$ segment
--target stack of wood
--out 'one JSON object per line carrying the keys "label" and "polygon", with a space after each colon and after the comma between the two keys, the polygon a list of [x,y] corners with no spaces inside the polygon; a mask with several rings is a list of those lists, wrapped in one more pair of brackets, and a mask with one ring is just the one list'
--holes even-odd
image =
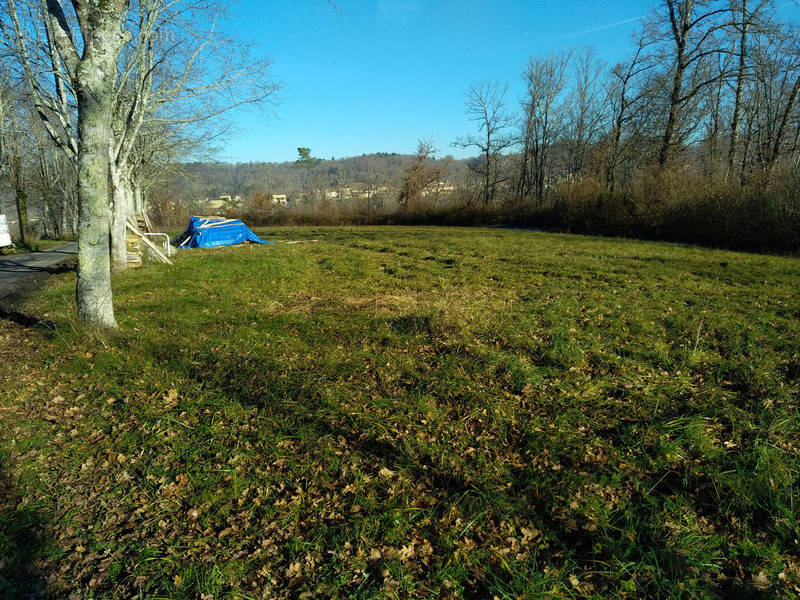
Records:
{"label": "stack of wood", "polygon": [[[142,236],[132,232],[129,228],[126,238],[127,252],[127,261],[129,267],[140,267],[147,256],[148,250],[142,241]],[[146,213],[134,214],[129,220],[131,224],[135,224],[136,228],[142,233],[148,233],[152,232],[152,225]]]}
{"label": "stack of wood", "polygon": [[129,233],[126,237],[127,253],[127,259],[128,267],[140,267],[143,261],[142,238]]}

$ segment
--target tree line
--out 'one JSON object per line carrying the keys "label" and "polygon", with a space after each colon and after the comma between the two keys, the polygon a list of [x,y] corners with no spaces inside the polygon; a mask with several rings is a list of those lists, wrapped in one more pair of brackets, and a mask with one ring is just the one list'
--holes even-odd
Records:
{"label": "tree line", "polygon": [[[725,244],[724,236],[746,236],[758,232],[736,231],[758,212],[760,223],[780,228],[791,222],[789,243],[777,249],[796,249],[798,238],[797,166],[800,159],[800,29],[795,22],[780,22],[778,4],[770,0],[661,0],[634,33],[628,58],[610,67],[591,49],[559,51],[532,57],[520,74],[526,90],[518,105],[509,96],[507,83],[489,81],[476,84],[466,91],[466,112],[475,123],[477,132],[457,141],[457,145],[475,149],[482,159],[473,170],[481,182],[479,197],[486,207],[496,201],[532,209],[549,206],[551,219],[585,229],[636,234],[672,224],[678,230],[679,214],[704,222],[697,227],[716,228],[721,219],[732,224],[715,232],[714,241]],[[621,222],[630,221],[627,231]]]}
{"label": "tree line", "polygon": [[91,329],[115,329],[110,270],[127,267],[126,225],[132,214],[144,211],[147,193],[160,182],[180,158],[210,151],[223,128],[218,118],[231,109],[245,104],[267,107],[277,87],[269,75],[270,61],[253,57],[252,49],[225,33],[226,4],[213,0],[186,2],[177,0],[71,0],[6,0],[0,7],[2,61],[0,73],[0,170],[12,185],[22,238],[28,231],[28,200],[34,195],[40,202],[44,228],[55,235],[78,233],[77,307],[82,322]]}
{"label": "tree line", "polygon": [[[663,170],[672,166],[698,166],[706,175],[737,181],[741,186],[766,179],[782,167],[794,168],[797,162],[800,121],[797,102],[800,91],[800,39],[797,23],[780,23],[773,0],[662,0],[634,35],[632,51],[626,60],[608,68],[592,49],[561,51],[531,58],[521,73],[527,91],[515,112],[509,104],[506,85],[495,82],[478,83],[467,91],[466,112],[476,121],[480,133],[460,140],[459,145],[476,148],[484,159],[477,172],[484,178],[483,199],[487,204],[501,188],[514,191],[520,197],[543,201],[554,183],[567,178],[596,177],[611,191],[629,183],[643,170],[654,167]],[[520,149],[513,165],[503,164],[504,152],[513,146]]]}
{"label": "tree line", "polygon": [[[452,144],[475,153],[474,160],[438,160],[430,143],[421,142],[418,154],[392,165],[393,177],[382,177],[392,189],[380,202],[365,202],[360,206],[324,203],[281,211],[246,202],[239,212],[258,223],[315,222],[503,223],[583,232],[674,240],[754,250],[796,251],[800,234],[798,161],[800,157],[800,31],[797,23],[780,21],[780,5],[771,0],[660,0],[632,35],[627,58],[609,66],[590,48],[561,50],[531,57],[521,70],[522,98],[512,98],[506,82],[480,81],[465,91],[465,108],[475,130]],[[338,165],[323,160],[310,169],[294,169],[292,164],[216,166],[226,174],[265,173],[262,185],[253,177],[228,177],[223,180],[242,184],[236,193],[247,196],[337,185]],[[444,178],[456,186],[450,198],[431,196],[430,187]],[[364,183],[375,179],[376,170],[358,173]]]}
{"label": "tree line", "polygon": [[[235,208],[246,208],[258,198],[275,194],[287,195],[290,202],[320,211],[320,191],[326,190],[339,192],[353,188],[360,190],[390,190],[385,199],[385,209],[396,206],[397,195],[408,169],[416,159],[415,155],[394,153],[373,153],[353,157],[324,159],[314,158],[310,163],[300,164],[296,161],[276,163],[259,162],[229,163],[214,161],[194,161],[181,164],[180,169],[172,172],[150,196],[151,216],[167,226],[183,222],[183,215],[172,219],[171,210],[199,211],[206,210],[206,200],[229,195],[243,197],[242,205]],[[430,157],[432,164],[445,168],[442,177],[456,184],[466,184],[470,178],[470,160],[455,160],[449,157],[438,159]]]}

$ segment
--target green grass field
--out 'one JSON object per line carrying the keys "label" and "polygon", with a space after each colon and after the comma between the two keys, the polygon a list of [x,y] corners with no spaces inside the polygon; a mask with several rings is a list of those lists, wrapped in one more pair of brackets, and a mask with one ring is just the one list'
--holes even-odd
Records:
{"label": "green grass field", "polygon": [[503,598],[800,598],[800,414],[800,260],[659,244],[511,231],[422,228],[321,228],[260,231],[269,238],[303,243],[181,252],[173,268],[150,266],[121,274],[114,282],[120,334],[102,345],[88,342],[75,325],[71,275],[58,275],[47,288],[0,321],[0,459],[0,598],[43,590],[58,598]]}

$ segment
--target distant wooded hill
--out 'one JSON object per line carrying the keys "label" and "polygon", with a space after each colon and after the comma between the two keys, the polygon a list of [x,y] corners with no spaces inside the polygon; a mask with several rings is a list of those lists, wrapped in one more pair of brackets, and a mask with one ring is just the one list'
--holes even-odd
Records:
{"label": "distant wooded hill", "polygon": [[[341,159],[319,160],[312,166],[301,166],[291,162],[276,163],[256,162],[241,163],[209,162],[185,163],[168,184],[170,188],[186,201],[220,197],[226,195],[247,197],[255,193],[290,194],[310,189],[333,189],[363,185],[373,187],[398,187],[405,171],[413,162],[415,156],[395,153],[376,153]],[[447,179],[454,182],[462,182],[470,176],[469,160],[455,160],[446,158],[433,161],[433,165],[449,163]]]}

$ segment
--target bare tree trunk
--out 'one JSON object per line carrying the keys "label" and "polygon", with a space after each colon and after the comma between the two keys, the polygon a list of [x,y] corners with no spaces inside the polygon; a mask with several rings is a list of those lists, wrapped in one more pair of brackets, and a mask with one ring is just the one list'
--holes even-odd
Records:
{"label": "bare tree trunk", "polygon": [[127,220],[130,213],[131,199],[129,193],[129,184],[123,170],[111,162],[110,167],[110,176],[112,196],[111,252],[113,268],[117,271],[127,269]]}
{"label": "bare tree trunk", "polygon": [[742,20],[741,27],[739,63],[738,69],[734,103],[734,111],[731,126],[731,134],[728,159],[728,170],[729,174],[733,172],[736,158],[739,148],[739,141],[742,116],[742,100],[746,75],[747,61],[747,46],[750,21],[747,16],[748,4],[748,0],[742,0]]}
{"label": "bare tree trunk", "polygon": [[713,180],[716,176],[719,170],[719,154],[722,104],[723,90],[723,81],[721,80],[717,83],[716,88],[709,89],[710,103],[710,110],[707,141],[707,150],[705,164],[706,175]]}
{"label": "bare tree trunk", "polygon": [[20,239],[23,243],[27,242],[26,238],[29,227],[29,222],[27,208],[27,192],[25,188],[25,180],[21,155],[18,154],[12,158],[12,165],[13,175],[12,177],[15,196],[15,203],[18,219]]}
{"label": "bare tree trunk", "polygon": [[670,110],[662,141],[661,148],[658,157],[658,163],[660,167],[664,167],[668,163],[671,153],[672,145],[679,114],[681,93],[683,85],[684,66],[683,65],[682,48],[679,48],[678,62],[673,79],[673,86],[670,98]]}
{"label": "bare tree trunk", "polygon": [[797,154],[798,148],[798,142],[800,142],[800,120],[797,120],[794,138],[792,146],[792,151],[795,155],[795,164],[798,158]]}
{"label": "bare tree trunk", "polygon": [[109,51],[115,44],[110,40],[101,40],[101,36],[115,35],[115,32],[98,31],[94,43],[99,44],[105,41],[106,52],[94,53],[80,62],[77,84],[79,146],[77,170],[78,174],[79,214],[78,231],[79,237],[77,289],[76,296],[79,318],[91,329],[112,329],[117,327],[114,314],[109,263],[109,202],[108,192],[109,170],[109,145],[111,137],[111,116],[116,53]]}
{"label": "bare tree trunk", "polygon": [[[672,156],[675,144],[676,132],[685,124],[681,119],[687,102],[709,86],[718,82],[726,76],[725,70],[702,74],[703,68],[709,57],[720,55],[723,40],[717,34],[729,24],[724,16],[730,12],[730,6],[697,0],[662,0],[668,12],[667,23],[671,32],[666,35],[675,43],[674,68],[669,103],[669,116],[665,127],[657,162],[661,168],[665,167]],[[685,81],[687,73],[690,86],[685,90]]]}
{"label": "bare tree trunk", "polygon": [[610,192],[615,192],[618,178],[618,168],[623,155],[622,145],[623,139],[623,129],[633,117],[629,115],[629,111],[636,112],[636,106],[645,98],[646,94],[642,89],[630,99],[628,94],[638,77],[650,69],[653,64],[644,53],[645,49],[650,43],[643,30],[639,36],[635,53],[628,63],[621,63],[612,69],[611,74],[619,80],[620,87],[618,91],[619,103],[612,115],[613,119],[611,154],[610,164],[606,168],[606,181]]}
{"label": "bare tree trunk", "polygon": [[[108,186],[109,182],[109,160],[112,136],[112,119],[118,57],[129,36],[122,28],[123,17],[129,0],[108,0],[88,2],[71,2],[80,32],[81,40],[76,41],[60,0],[43,0],[46,7],[44,15],[48,30],[48,43],[55,49],[71,80],[77,103],[78,115],[77,124],[78,132],[77,157],[78,234],[79,238],[76,298],[79,318],[90,330],[99,331],[116,328],[112,298],[109,243],[110,222]],[[17,38],[23,35],[17,27]],[[36,89],[35,84],[31,79],[31,88]]]}
{"label": "bare tree trunk", "polygon": [[142,187],[141,182],[137,176],[132,176],[132,194],[134,210],[134,214],[141,214],[146,212],[144,193]]}
{"label": "bare tree trunk", "polygon": [[777,130],[775,134],[771,150],[767,161],[768,169],[772,169],[777,161],[779,157],[786,127],[793,111],[800,91],[800,76],[795,81],[783,111],[781,117]]}
{"label": "bare tree trunk", "polygon": [[42,221],[43,225],[43,234],[46,239],[50,233],[55,238],[59,237],[58,221],[57,221],[52,192],[52,182],[51,173],[46,162],[44,147],[38,146],[39,171],[41,190],[43,217]]}
{"label": "bare tree trunk", "polygon": [[629,71],[629,76],[623,79],[622,86],[620,92],[620,104],[614,122],[610,164],[607,168],[606,179],[609,191],[613,194],[616,190],[617,178],[617,170],[620,157],[620,149],[622,138],[622,130],[626,117],[626,112],[628,107],[627,100],[627,91],[628,79],[631,71]]}
{"label": "bare tree trunk", "polygon": [[616,174],[618,165],[622,130],[621,120],[619,117],[615,125],[612,146],[612,152],[611,161],[607,173],[607,181],[610,193],[615,193],[617,179]]}
{"label": "bare tree trunk", "polygon": [[42,237],[46,239],[50,238],[52,233],[50,228],[51,220],[51,212],[49,204],[49,199],[45,197],[45,191],[42,189],[42,206],[41,204],[42,216],[41,225]]}
{"label": "bare tree trunk", "polygon": [[465,148],[475,146],[486,159],[481,171],[476,165],[472,171],[482,176],[484,206],[487,206],[494,197],[498,180],[496,164],[501,158],[502,152],[512,145],[512,138],[502,133],[510,127],[511,120],[504,103],[504,98],[508,88],[507,84],[502,85],[498,82],[484,82],[473,85],[466,93],[466,112],[470,119],[479,122],[483,137],[468,136],[458,140],[455,144]]}
{"label": "bare tree trunk", "polygon": [[[67,235],[67,231],[70,229],[68,221],[68,213],[66,199],[65,199],[60,217],[59,231],[61,236]],[[74,234],[74,231],[70,231],[70,234]]]}
{"label": "bare tree trunk", "polygon": [[525,137],[520,166],[520,172],[517,190],[520,201],[526,196],[528,173],[528,165],[530,150],[530,143],[529,139],[530,133],[530,128],[526,127]]}
{"label": "bare tree trunk", "polygon": [[[488,206],[490,201],[490,191],[491,169],[494,166],[488,151],[486,154],[486,167],[484,189],[484,206]],[[487,148],[491,148],[491,140],[490,135],[491,134],[487,133]]]}

